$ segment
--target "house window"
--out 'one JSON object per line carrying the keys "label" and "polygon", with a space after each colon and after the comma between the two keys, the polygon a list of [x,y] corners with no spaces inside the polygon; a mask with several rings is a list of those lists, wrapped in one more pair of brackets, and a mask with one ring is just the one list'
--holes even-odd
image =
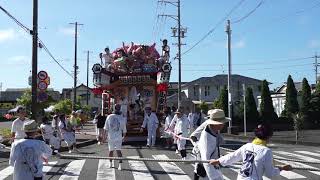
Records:
{"label": "house window", "polygon": [[210,96],[210,86],[205,86],[205,96]]}
{"label": "house window", "polygon": [[195,98],[197,95],[197,89],[195,85],[193,88],[193,89],[194,94],[193,92]]}

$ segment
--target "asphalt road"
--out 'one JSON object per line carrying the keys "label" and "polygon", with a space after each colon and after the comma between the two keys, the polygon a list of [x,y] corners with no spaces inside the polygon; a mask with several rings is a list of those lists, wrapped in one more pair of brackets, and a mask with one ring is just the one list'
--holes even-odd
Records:
{"label": "asphalt road", "polygon": [[[124,161],[121,172],[117,168],[119,163],[115,163],[116,168],[109,168],[105,166],[109,163],[108,161],[92,159],[79,159],[75,160],[65,159],[58,159],[54,157],[50,159],[50,165],[45,167],[46,174],[45,179],[50,179],[54,180],[63,179],[81,179],[85,180],[98,179],[109,179],[132,180],[152,179],[167,180],[172,179],[177,180],[182,179],[184,180],[193,179],[193,165],[189,164],[181,163],[135,162]],[[320,162],[320,148],[311,146],[298,146],[279,144],[270,144],[275,156],[279,157],[283,157],[309,161],[315,161]],[[123,146],[123,156],[150,158],[180,158],[173,150],[169,150],[158,147],[149,149],[140,143],[134,143],[132,144]],[[303,179],[320,180],[320,171],[313,171],[295,170],[291,172],[282,172],[280,177],[272,178],[277,180],[292,179]],[[12,172],[8,166],[8,152],[0,152],[0,179],[12,179]],[[84,148],[79,149],[81,155],[87,155],[106,156],[107,150],[106,144],[99,146],[95,144]],[[237,177],[237,168],[226,167],[221,169],[226,179],[234,180]],[[315,167],[320,169],[320,164],[312,164],[308,165],[303,163],[291,163],[289,164],[305,167]],[[225,147],[236,149],[240,146],[241,142],[227,142],[233,144],[224,146]],[[189,154],[188,154],[189,158],[193,157]],[[279,164],[277,160],[275,164]]]}

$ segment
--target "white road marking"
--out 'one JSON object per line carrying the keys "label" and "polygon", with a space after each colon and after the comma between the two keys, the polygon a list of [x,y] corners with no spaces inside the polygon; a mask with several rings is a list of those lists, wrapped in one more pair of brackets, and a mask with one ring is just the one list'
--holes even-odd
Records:
{"label": "white road marking", "polygon": [[12,174],[13,172],[13,167],[12,166],[8,166],[8,167],[0,171],[0,180],[2,180],[6,178]]}
{"label": "white road marking", "polygon": [[[169,177],[174,180],[191,180],[191,178],[184,172],[174,163],[170,162],[159,162],[159,165],[163,168],[166,173],[168,173]],[[165,155],[151,155],[156,159],[170,159]]]}
{"label": "white road marking", "polygon": [[71,162],[70,162],[64,171],[63,175],[58,179],[62,180],[77,180],[79,178],[80,174],[85,162],[85,160],[75,160]]}
{"label": "white road marking", "polygon": [[[129,165],[132,170],[132,173],[135,180],[154,180],[153,176],[151,174],[143,161],[128,161]],[[128,156],[128,158],[139,158],[139,156]]]}
{"label": "white road marking", "polygon": [[[14,170],[12,166],[8,166],[8,167],[0,171],[0,180],[2,180],[13,174],[13,170]],[[48,165],[44,164],[43,168],[43,172],[46,173],[50,171],[53,165],[54,166],[57,162],[58,161],[54,161],[52,162],[48,162]]]}
{"label": "white road marking", "polygon": [[43,172],[46,173],[50,171],[55,164],[57,164],[57,161],[51,161],[53,162],[48,162],[48,165],[44,164],[43,168]]}
{"label": "white road marking", "polygon": [[99,161],[97,175],[97,180],[115,180],[115,171],[114,167],[112,168],[110,168],[110,162],[111,161],[102,159],[100,160]]}
{"label": "white road marking", "polygon": [[314,162],[319,162],[320,164],[320,160],[310,157],[302,155],[292,153],[283,151],[272,151],[275,153],[291,157],[295,159],[297,158],[302,160]]}
{"label": "white road marking", "polygon": [[[305,164],[297,162],[290,161],[280,160],[276,160],[274,161],[280,162],[285,164],[289,164],[295,166],[306,168],[313,168],[318,169],[320,170],[319,168],[315,167]],[[320,175],[320,171],[308,171],[310,172],[317,175]],[[273,157],[278,158],[285,158],[280,156],[275,155],[273,155]]]}
{"label": "white road marking", "polygon": [[318,157],[320,157],[320,153],[316,153],[308,151],[294,151],[301,154],[303,154],[310,155]]}

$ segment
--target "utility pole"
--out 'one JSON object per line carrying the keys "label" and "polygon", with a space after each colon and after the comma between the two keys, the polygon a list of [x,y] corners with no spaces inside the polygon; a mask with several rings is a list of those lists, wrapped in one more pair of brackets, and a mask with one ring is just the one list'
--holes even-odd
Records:
{"label": "utility pole", "polygon": [[87,50],[89,51],[85,51],[87,52],[87,82],[86,83],[87,89],[86,104],[89,105],[89,60],[90,56],[89,58],[91,51]]}
{"label": "utility pole", "polygon": [[74,60],[74,85],[73,92],[74,90],[73,96],[74,94],[73,99],[73,107],[72,105],[73,110],[77,110],[75,109],[76,99],[76,94],[77,78],[77,72],[78,68],[77,63],[77,39],[78,29],[77,29],[79,25],[83,25],[84,24],[80,24],[77,22],[73,23],[68,23],[71,24],[75,25],[75,45]]}
{"label": "utility pole", "polygon": [[32,79],[31,98],[31,111],[32,113],[31,118],[36,120],[37,121],[38,110],[37,97],[37,73],[38,59],[38,50],[37,52],[38,44],[38,0],[33,0],[33,20],[32,39]]}
{"label": "utility pole", "polygon": [[315,59],[315,65],[314,63],[315,67],[315,83],[317,86],[318,80],[318,65],[319,67],[317,60],[317,59],[319,56],[318,57],[316,52],[314,57]]}
{"label": "utility pole", "polygon": [[226,33],[227,31],[228,41],[228,115],[231,120],[229,122],[228,130],[228,134],[231,134],[232,130],[232,106],[232,101],[231,86],[232,82],[231,84],[231,31],[230,20],[227,20]]}
{"label": "utility pole", "polygon": [[247,136],[246,119],[246,91],[245,84],[243,84],[243,96],[244,110],[244,136]]}
{"label": "utility pole", "polygon": [[168,1],[162,0],[157,2],[166,3],[173,5],[177,7],[177,15],[168,15],[162,14],[157,16],[165,17],[169,17],[177,21],[177,27],[170,28],[172,29],[173,36],[171,37],[177,37],[178,39],[178,43],[176,44],[178,47],[178,51],[176,59],[178,59],[178,108],[182,107],[181,106],[182,97],[181,94],[181,78],[182,74],[181,67],[181,46],[186,44],[182,44],[181,39],[185,37],[185,33],[187,33],[187,28],[185,28],[181,27],[181,9],[180,0],[174,1]]}

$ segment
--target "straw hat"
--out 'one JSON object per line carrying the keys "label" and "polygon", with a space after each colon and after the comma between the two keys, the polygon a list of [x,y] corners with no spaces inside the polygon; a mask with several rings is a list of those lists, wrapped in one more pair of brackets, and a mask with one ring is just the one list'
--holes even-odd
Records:
{"label": "straw hat", "polygon": [[216,125],[223,124],[230,121],[232,119],[225,117],[225,114],[223,110],[219,109],[212,109],[208,111],[208,115],[207,118],[209,119],[205,121],[209,124]]}
{"label": "straw hat", "polygon": [[23,126],[23,130],[26,132],[35,132],[39,130],[38,124],[37,124],[35,120],[31,120],[24,122]]}

